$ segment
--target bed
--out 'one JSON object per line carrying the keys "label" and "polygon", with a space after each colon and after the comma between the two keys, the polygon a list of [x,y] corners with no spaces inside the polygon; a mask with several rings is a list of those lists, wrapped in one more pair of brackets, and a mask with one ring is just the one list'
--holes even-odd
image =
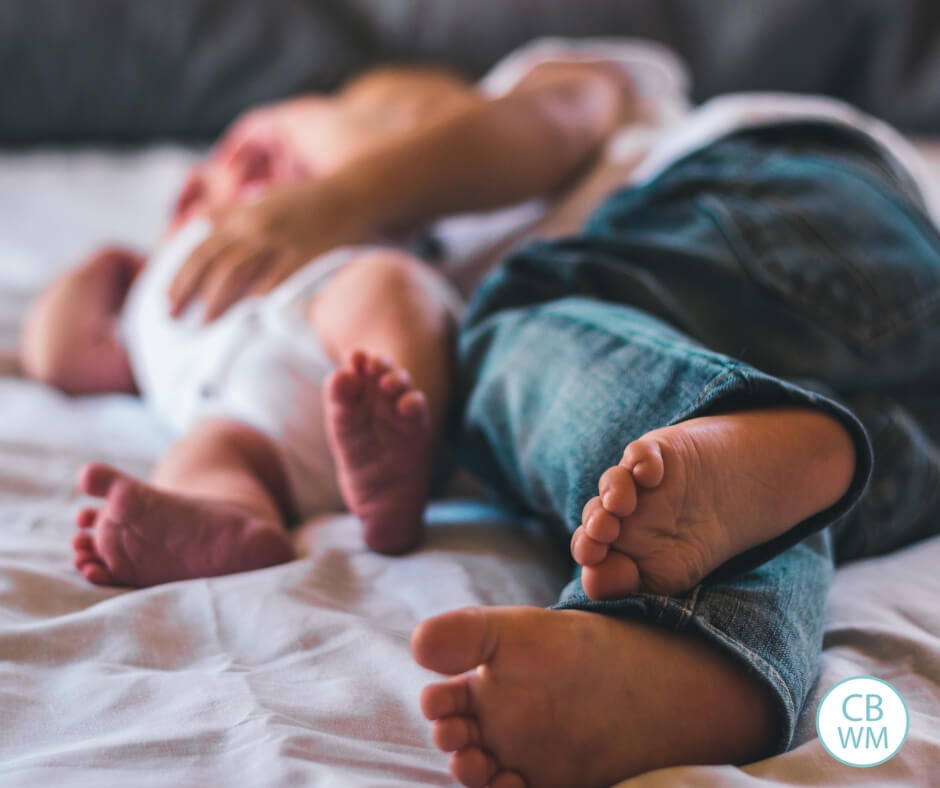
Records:
{"label": "bed", "polygon": [[[296,534],[303,556],[290,564],[236,576],[171,584],[135,592],[91,586],[72,568],[69,544],[81,498],[74,486],[75,471],[87,459],[102,459],[143,475],[168,442],[168,436],[136,400],[124,397],[73,400],[12,375],[7,366],[0,392],[0,786],[229,786],[451,786],[446,757],[434,748],[418,706],[418,692],[434,676],[410,661],[409,632],[422,618],[467,604],[551,604],[570,569],[535,527],[484,500],[456,497],[431,505],[429,538],[418,552],[388,559],[365,551],[355,519],[342,514],[307,523]],[[793,751],[746,767],[691,767],[653,772],[621,786],[940,785],[940,538],[840,570],[830,599],[823,666]],[[133,152],[89,151],[0,154],[0,348],[12,348],[30,299],[50,276],[104,240],[148,247],[155,241],[174,191],[195,152],[162,145]],[[853,769],[830,759],[815,736],[814,713],[821,695],[841,678],[867,673],[894,683],[906,700],[912,717],[908,740],[896,758],[870,770]]]}

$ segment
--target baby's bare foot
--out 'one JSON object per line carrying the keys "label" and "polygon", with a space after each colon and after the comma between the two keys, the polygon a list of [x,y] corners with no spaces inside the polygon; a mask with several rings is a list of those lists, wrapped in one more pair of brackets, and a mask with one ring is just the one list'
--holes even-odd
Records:
{"label": "baby's bare foot", "polygon": [[598,495],[587,502],[582,514],[582,523],[572,537],[572,555],[582,566],[582,586],[589,597],[598,600],[620,598],[641,591],[669,594],[685,591],[732,557],[780,535],[807,518],[835,504],[848,489],[854,471],[855,451],[850,437],[840,423],[828,415],[809,409],[779,408],[697,418],[650,432],[627,446],[621,462],[601,475]]}
{"label": "baby's bare foot", "polygon": [[461,609],[421,623],[412,636],[412,652],[420,665],[455,677],[426,687],[421,698],[422,713],[433,722],[432,739],[441,750],[455,753],[450,762],[451,774],[464,785],[509,788],[599,788],[656,768],[684,764],[751,762],[767,754],[775,740],[775,717],[771,694],[732,660],[698,639],[592,613],[519,607]]}
{"label": "baby's bare foot", "polygon": [[431,466],[431,430],[428,404],[423,394],[413,388],[407,372],[396,368],[386,361],[357,350],[346,366],[333,374],[326,382],[326,420],[341,489],[347,505],[363,522],[365,541],[371,549],[384,553],[401,553],[413,547],[419,540],[423,526],[423,514],[429,493]]}
{"label": "baby's bare foot", "polygon": [[278,524],[266,521],[237,506],[218,501],[189,498],[158,489],[103,464],[91,464],[83,469],[79,484],[86,494],[105,499],[99,509],[83,509],[76,518],[80,531],[73,540],[74,564],[88,581],[100,585],[143,587],[192,578],[216,576],[266,567],[290,560],[293,556],[292,546],[283,528]]}

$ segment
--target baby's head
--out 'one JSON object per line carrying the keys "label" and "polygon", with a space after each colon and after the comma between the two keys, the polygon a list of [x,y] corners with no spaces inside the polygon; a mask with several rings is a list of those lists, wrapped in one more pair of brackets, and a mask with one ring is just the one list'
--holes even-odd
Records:
{"label": "baby's head", "polygon": [[207,159],[191,169],[177,200],[171,222],[171,233],[194,218],[214,216],[235,203],[254,200],[273,186],[298,180],[309,174],[307,169],[285,140],[263,132],[253,133],[242,124],[237,124],[231,131],[222,137]]}

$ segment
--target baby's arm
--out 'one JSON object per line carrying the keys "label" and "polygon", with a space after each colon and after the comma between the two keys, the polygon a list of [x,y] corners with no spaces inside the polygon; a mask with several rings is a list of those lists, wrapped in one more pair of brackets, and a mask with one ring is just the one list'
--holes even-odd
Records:
{"label": "baby's arm", "polygon": [[74,395],[113,393],[134,393],[136,388],[126,353],[118,337],[117,323],[124,300],[134,279],[145,262],[139,254],[123,249],[107,249],[99,252],[53,281],[41,294],[32,307],[24,327],[20,348],[20,361],[23,370],[28,377]]}

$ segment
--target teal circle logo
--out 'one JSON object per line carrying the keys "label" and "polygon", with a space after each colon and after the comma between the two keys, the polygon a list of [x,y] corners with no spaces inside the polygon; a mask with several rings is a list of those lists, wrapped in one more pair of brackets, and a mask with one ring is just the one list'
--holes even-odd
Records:
{"label": "teal circle logo", "polygon": [[909,711],[900,693],[888,682],[869,676],[860,676],[843,680],[835,685],[824,695],[817,710],[816,725],[818,736],[827,752],[835,759],[847,765],[862,768],[872,767],[888,761],[901,749],[909,730]]}

